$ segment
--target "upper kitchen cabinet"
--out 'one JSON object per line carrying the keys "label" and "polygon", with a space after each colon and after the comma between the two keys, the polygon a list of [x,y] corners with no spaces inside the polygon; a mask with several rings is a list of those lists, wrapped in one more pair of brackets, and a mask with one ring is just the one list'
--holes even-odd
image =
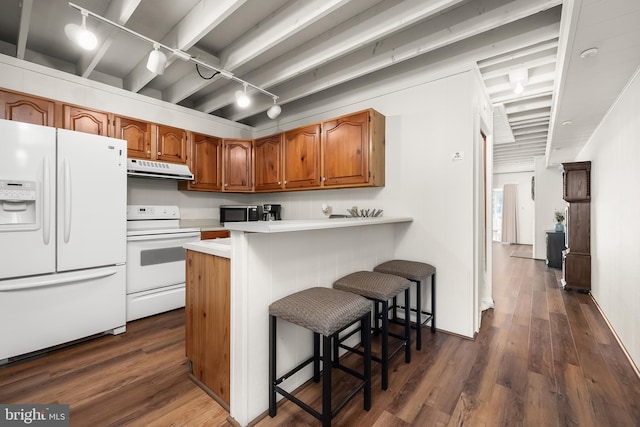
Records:
{"label": "upper kitchen cabinet", "polygon": [[179,182],[179,188],[183,190],[221,191],[222,187],[222,139],[215,137],[196,133],[192,133],[190,148],[190,166],[194,176],[194,181],[183,181]]}
{"label": "upper kitchen cabinet", "polygon": [[156,145],[157,149],[156,156],[157,160],[175,163],[186,163],[187,159],[187,132],[184,130],[162,125],[157,125]]}
{"label": "upper kitchen cabinet", "polygon": [[255,165],[254,169],[255,183],[254,187],[255,191],[267,191],[280,190],[283,186],[283,161],[282,163],[283,151],[282,134],[278,134],[258,139],[254,143],[254,159]]}
{"label": "upper kitchen cabinet", "polygon": [[52,127],[56,126],[54,115],[55,105],[53,101],[45,99],[7,91],[0,91],[0,119],[10,120]]}
{"label": "upper kitchen cabinet", "polygon": [[322,177],[322,185],[326,187],[341,186],[346,187],[361,186],[384,186],[384,164],[385,155],[384,148],[385,126],[385,117],[373,110],[368,110],[327,121],[322,123],[322,156],[323,160]]}
{"label": "upper kitchen cabinet", "polygon": [[111,115],[107,113],[69,105],[63,105],[63,127],[70,130],[105,136],[113,136],[113,132],[110,126],[113,121]]}
{"label": "upper kitchen cabinet", "polygon": [[151,146],[152,138],[151,123],[124,117],[115,116],[115,137],[126,140],[128,148],[127,152],[127,156],[132,158],[147,159],[152,159],[152,153]]}
{"label": "upper kitchen cabinet", "polygon": [[253,144],[252,140],[228,139],[223,140],[223,183],[224,181],[223,191],[236,192],[245,192],[252,191],[252,148]]}
{"label": "upper kitchen cabinet", "polygon": [[298,189],[320,187],[320,161],[320,124],[312,125],[288,131],[284,135],[284,189]]}
{"label": "upper kitchen cabinet", "polygon": [[568,202],[579,202],[590,201],[591,194],[590,193],[590,174],[591,162],[587,161],[583,162],[563,163],[563,199]]}
{"label": "upper kitchen cabinet", "polygon": [[188,140],[187,131],[167,126],[154,124],[139,120],[116,116],[115,119],[115,137],[126,140],[128,144],[128,157],[142,159],[164,161],[174,163],[180,163],[184,164],[187,160]]}

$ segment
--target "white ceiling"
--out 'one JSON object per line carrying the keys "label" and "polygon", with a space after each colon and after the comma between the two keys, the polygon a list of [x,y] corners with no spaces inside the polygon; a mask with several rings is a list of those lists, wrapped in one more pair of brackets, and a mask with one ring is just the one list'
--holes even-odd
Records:
{"label": "white ceiling", "polygon": [[[208,64],[226,70],[277,95],[283,108],[282,118],[305,109],[305,98],[317,102],[341,89],[352,90],[399,66],[406,67],[412,60],[436,58],[453,66],[475,62],[495,107],[494,158],[496,169],[530,170],[534,156],[546,154],[548,165],[573,160],[640,64],[640,1],[632,0],[272,0],[74,0],[77,5],[175,49],[182,50]],[[80,13],[63,0],[3,0],[0,4],[0,53],[54,68],[256,127],[269,121],[265,112],[274,100],[262,94],[254,94],[252,106],[242,111],[234,105],[234,92],[242,86],[221,76],[201,67],[199,76],[194,63],[169,58],[169,65],[162,76],[153,74],[144,67],[152,45],[89,16],[88,26],[98,34],[98,49],[89,53],[72,44],[63,34],[66,23],[81,23]],[[529,80],[522,94],[514,95],[508,72],[526,67]],[[600,49],[596,56],[582,59],[579,52],[592,47]]]}

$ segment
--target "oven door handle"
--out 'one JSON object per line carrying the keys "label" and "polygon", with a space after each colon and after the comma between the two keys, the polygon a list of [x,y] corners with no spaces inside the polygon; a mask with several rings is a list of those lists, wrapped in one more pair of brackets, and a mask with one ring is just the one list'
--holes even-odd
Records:
{"label": "oven door handle", "polygon": [[127,236],[127,242],[138,241],[166,240],[164,241],[171,240],[183,239],[187,238],[200,237],[200,232],[189,232],[187,233],[178,233],[156,234],[141,235],[131,236]]}

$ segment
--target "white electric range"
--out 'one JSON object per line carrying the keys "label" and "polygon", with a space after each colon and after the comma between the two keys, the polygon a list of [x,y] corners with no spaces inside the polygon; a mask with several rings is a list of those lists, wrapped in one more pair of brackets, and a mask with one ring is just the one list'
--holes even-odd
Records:
{"label": "white electric range", "polygon": [[127,210],[127,241],[126,320],[130,321],[171,310],[185,306],[185,250],[182,246],[186,243],[200,240],[200,230],[196,228],[180,228],[180,212],[178,206],[156,206],[128,205]]}

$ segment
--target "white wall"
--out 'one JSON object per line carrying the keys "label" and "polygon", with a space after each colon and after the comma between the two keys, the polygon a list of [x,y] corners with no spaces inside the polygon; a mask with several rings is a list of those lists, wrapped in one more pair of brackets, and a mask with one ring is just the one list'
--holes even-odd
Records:
{"label": "white wall", "polygon": [[577,161],[591,161],[591,238],[592,294],[637,366],[640,366],[640,261],[640,198],[637,193],[640,180],[640,78],[638,70],[579,155]]}
{"label": "white wall", "polygon": [[556,220],[553,213],[557,210],[564,212],[566,204],[562,197],[562,173],[559,167],[546,168],[544,155],[534,158],[535,168],[535,186],[534,233],[533,254],[534,258],[544,260],[546,259],[546,231],[551,231],[555,229]]}
{"label": "white wall", "polygon": [[518,189],[518,242],[513,242],[520,244],[533,244],[534,236],[534,202],[531,198],[531,179],[534,175],[533,171],[526,171],[528,172],[494,174],[493,179],[493,189],[502,189],[505,184],[516,184]]}
{"label": "white wall", "polygon": [[[438,328],[471,338],[478,329],[478,299],[491,299],[490,281],[479,279],[479,275],[491,275],[481,267],[485,263],[478,248],[478,219],[482,216],[473,210],[479,206],[473,180],[480,172],[477,167],[481,122],[491,138],[491,108],[472,65],[454,69],[413,62],[400,65],[368,77],[363,85],[353,90],[340,88],[331,99],[316,100],[308,98],[306,113],[274,122],[269,128],[260,129],[248,137],[257,137],[368,108],[374,108],[386,116],[386,186],[382,188],[353,189],[243,195],[179,192],[175,183],[129,178],[128,203],[174,203],[180,206],[184,218],[218,217],[217,206],[230,202],[282,202],[284,219],[323,217],[321,203],[331,204],[334,213],[343,213],[354,204],[362,208],[383,208],[385,215],[413,216],[415,220],[393,245],[398,248],[395,256],[432,263],[437,269],[438,296],[437,300]],[[15,90],[186,128],[225,137],[246,137],[247,127],[97,83],[0,55],[0,86]],[[454,162],[451,155],[455,152],[464,152],[464,159]],[[478,286],[485,286],[480,298]]]}

